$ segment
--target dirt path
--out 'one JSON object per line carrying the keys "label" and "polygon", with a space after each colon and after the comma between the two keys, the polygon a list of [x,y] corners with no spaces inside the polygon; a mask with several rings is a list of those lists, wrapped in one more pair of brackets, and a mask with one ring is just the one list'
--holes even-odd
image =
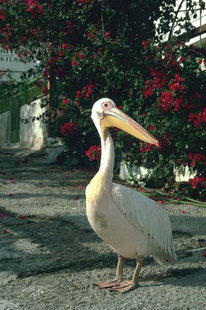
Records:
{"label": "dirt path", "polygon": [[[205,209],[191,206],[164,205],[170,213],[175,237],[175,243],[180,263],[174,266],[159,266],[150,259],[146,260],[141,275],[141,286],[136,290],[124,295],[120,295],[96,288],[91,284],[98,280],[113,277],[116,260],[116,255],[111,252],[110,248],[95,235],[88,224],[85,214],[85,208],[84,189],[92,175],[79,171],[68,171],[65,167],[44,164],[44,155],[37,153],[30,154],[26,151],[14,150],[2,150],[0,157],[0,298],[0,310],[18,309],[29,310],[56,310],[73,309],[106,310],[113,309],[117,310],[144,309],[150,310],[169,309],[177,310],[190,309],[202,310],[205,306],[206,280],[206,258],[204,254],[206,250],[206,232]],[[128,261],[125,271],[126,277],[131,277],[135,263]]]}

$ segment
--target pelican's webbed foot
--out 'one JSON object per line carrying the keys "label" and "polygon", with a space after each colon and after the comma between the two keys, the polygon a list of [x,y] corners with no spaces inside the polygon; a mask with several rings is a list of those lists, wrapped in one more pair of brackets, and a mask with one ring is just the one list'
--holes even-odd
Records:
{"label": "pelican's webbed foot", "polygon": [[115,288],[121,285],[121,280],[117,279],[110,279],[112,280],[108,280],[101,282],[95,282],[94,285],[95,285],[102,289],[105,288]]}
{"label": "pelican's webbed foot", "polygon": [[115,291],[119,293],[123,293],[122,294],[133,290],[137,288],[138,286],[139,288],[139,284],[132,281],[122,281],[119,286],[113,287],[112,287],[108,290],[112,291]]}

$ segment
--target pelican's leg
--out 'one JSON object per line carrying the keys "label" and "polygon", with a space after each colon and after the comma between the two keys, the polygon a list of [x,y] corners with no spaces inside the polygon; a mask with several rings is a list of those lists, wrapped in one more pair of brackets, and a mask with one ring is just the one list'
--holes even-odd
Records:
{"label": "pelican's leg", "polygon": [[143,264],[144,258],[141,257],[137,259],[137,261],[135,269],[132,280],[130,281],[125,281],[121,282],[121,284],[117,287],[113,287],[112,286],[111,291],[116,291],[120,293],[125,293],[130,291],[134,289],[139,286],[139,276],[141,268]]}
{"label": "pelican's leg", "polygon": [[113,279],[107,280],[103,282],[99,282],[93,283],[96,285],[100,288],[111,288],[116,287],[121,285],[121,282],[123,278],[123,270],[124,260],[125,260],[123,256],[118,255],[118,261],[116,271],[116,275],[115,279]]}

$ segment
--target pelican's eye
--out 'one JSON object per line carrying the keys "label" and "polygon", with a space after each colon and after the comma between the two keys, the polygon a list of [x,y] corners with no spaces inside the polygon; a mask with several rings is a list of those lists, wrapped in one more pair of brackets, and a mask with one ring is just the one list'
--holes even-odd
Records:
{"label": "pelican's eye", "polygon": [[108,110],[112,109],[113,105],[111,102],[107,101],[105,102],[103,102],[102,106],[103,110],[107,111]]}

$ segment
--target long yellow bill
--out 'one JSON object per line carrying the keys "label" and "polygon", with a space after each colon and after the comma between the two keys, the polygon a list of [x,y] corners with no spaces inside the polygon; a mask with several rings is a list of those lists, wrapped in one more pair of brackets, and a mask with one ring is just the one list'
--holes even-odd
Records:
{"label": "long yellow bill", "polygon": [[112,108],[112,109],[104,111],[105,115],[105,116],[101,121],[101,125],[103,130],[110,127],[116,127],[139,139],[148,143],[153,144],[159,147],[159,143],[151,134],[135,121],[120,110],[116,108]]}

